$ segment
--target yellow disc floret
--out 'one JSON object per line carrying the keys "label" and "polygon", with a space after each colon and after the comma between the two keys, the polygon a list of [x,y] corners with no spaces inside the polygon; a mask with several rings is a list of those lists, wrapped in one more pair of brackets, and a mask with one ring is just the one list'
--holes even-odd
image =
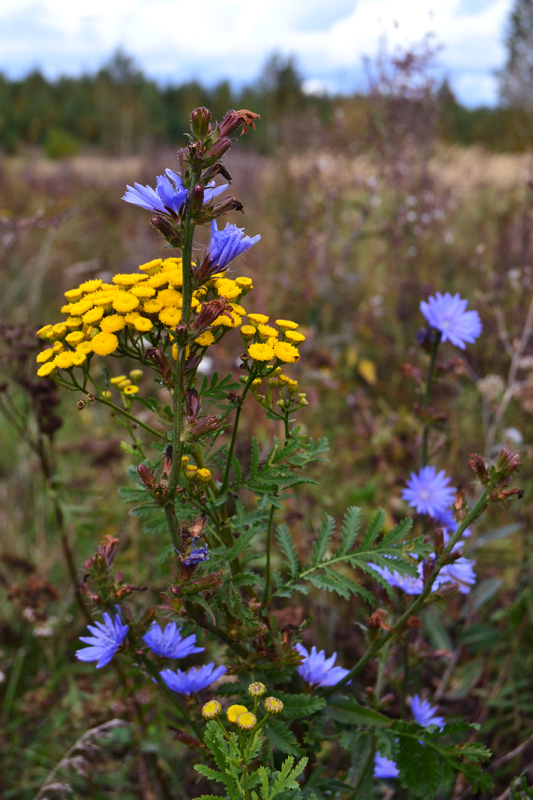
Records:
{"label": "yellow disc floret", "polygon": [[282,701],[277,698],[273,697],[267,697],[264,701],[264,707],[268,714],[273,715],[281,713],[283,711],[284,705]]}
{"label": "yellow disc floret", "polygon": [[119,343],[117,336],[115,334],[106,332],[99,332],[91,341],[93,351],[100,356],[105,356],[109,355],[117,350]]}
{"label": "yellow disc floret", "polygon": [[259,697],[263,696],[266,692],[266,686],[261,682],[254,682],[248,686],[248,690],[249,694],[253,697]]}
{"label": "yellow disc floret", "polygon": [[273,348],[275,356],[281,361],[285,363],[293,363],[299,360],[300,356],[297,349],[289,343],[283,342],[276,342]]}
{"label": "yellow disc floret", "polygon": [[140,302],[138,298],[125,291],[118,291],[114,297],[112,303],[114,309],[120,313],[127,313],[135,310],[139,306]]}
{"label": "yellow disc floret", "polygon": [[293,321],[281,319],[277,319],[276,324],[281,328],[287,330],[293,330],[299,327],[298,323],[293,322]]}
{"label": "yellow disc floret", "polygon": [[255,343],[250,345],[248,349],[248,353],[254,360],[266,362],[271,360],[274,356],[274,348],[266,343]]}

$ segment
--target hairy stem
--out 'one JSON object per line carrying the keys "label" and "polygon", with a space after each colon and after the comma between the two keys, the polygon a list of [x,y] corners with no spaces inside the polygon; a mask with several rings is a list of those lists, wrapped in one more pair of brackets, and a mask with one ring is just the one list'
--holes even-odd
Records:
{"label": "hairy stem", "polygon": [[[429,368],[422,405],[422,411],[424,416],[426,415],[428,408],[434,381],[434,375],[438,348],[441,338],[441,332],[436,330],[432,342]],[[431,421],[424,420],[424,424],[422,442],[422,467],[427,466],[428,460],[428,447],[429,433],[431,426]]]}

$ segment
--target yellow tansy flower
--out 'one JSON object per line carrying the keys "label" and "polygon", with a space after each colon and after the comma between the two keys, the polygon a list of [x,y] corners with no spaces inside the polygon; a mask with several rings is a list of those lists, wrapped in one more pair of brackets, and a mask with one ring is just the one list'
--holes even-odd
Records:
{"label": "yellow tansy flower", "polygon": [[262,324],[258,324],[257,330],[261,337],[265,339],[273,338],[276,339],[280,333],[275,329],[268,325]]}
{"label": "yellow tansy flower", "polygon": [[240,714],[237,718],[236,723],[238,727],[242,730],[246,731],[250,731],[254,729],[257,724],[257,718],[252,712],[245,711]]}
{"label": "yellow tansy flower", "polygon": [[37,371],[37,377],[47,377],[51,375],[55,371],[56,367],[54,362],[49,361],[41,366]]}
{"label": "yellow tansy flower", "polygon": [[285,332],[285,336],[288,341],[298,343],[305,341],[306,337],[298,331],[289,330]]}
{"label": "yellow tansy flower", "polygon": [[55,356],[55,352],[53,348],[48,349],[44,350],[37,355],[36,360],[37,363],[44,363],[48,361]]}
{"label": "yellow tansy flower", "polygon": [[53,363],[57,368],[62,369],[69,369],[74,366],[74,362],[70,351],[66,351],[58,354],[55,358]]}
{"label": "yellow tansy flower", "polygon": [[80,344],[85,338],[85,334],[81,331],[74,331],[70,333],[64,338],[71,344]]}
{"label": "yellow tansy flower", "polygon": [[110,306],[114,298],[117,294],[119,290],[114,287],[112,291],[104,291],[95,293],[91,298],[93,302],[93,306],[100,307]]}
{"label": "yellow tansy flower", "polygon": [[84,314],[90,310],[94,305],[94,301],[86,297],[77,302],[68,304],[61,309],[62,313],[67,313],[72,316],[80,316]]}
{"label": "yellow tansy flower", "polygon": [[208,346],[214,343],[215,338],[211,331],[205,331],[198,337],[193,341],[197,344],[201,346]]}
{"label": "yellow tansy flower", "polygon": [[36,332],[38,337],[44,340],[48,340],[48,335],[52,333],[53,329],[53,325],[49,324],[44,326]]}
{"label": "yellow tansy flower", "polygon": [[248,712],[248,709],[242,705],[235,704],[230,706],[227,710],[226,714],[229,722],[234,723],[237,721],[237,717],[242,713]]}
{"label": "yellow tansy flower", "polygon": [[252,280],[247,277],[238,277],[235,282],[240,287],[242,292],[246,294],[253,289]]}
{"label": "yellow tansy flower", "polygon": [[67,329],[64,323],[59,323],[55,325],[54,324],[52,331],[53,335],[58,338],[64,336],[67,331]]}
{"label": "yellow tansy flower", "polygon": [[250,325],[243,325],[240,330],[240,332],[244,339],[249,339],[256,335],[256,328]]}
{"label": "yellow tansy flower", "polygon": [[279,699],[274,697],[267,697],[264,701],[264,707],[268,714],[273,715],[281,713],[283,710],[284,706],[283,702]]}
{"label": "yellow tansy flower", "polygon": [[269,319],[267,315],[256,313],[252,313],[247,315],[249,320],[257,325],[267,323]]}
{"label": "yellow tansy flower", "polygon": [[139,387],[134,385],[128,385],[122,390],[125,395],[134,395],[138,393],[139,391]]}
{"label": "yellow tansy flower", "polygon": [[143,309],[146,313],[153,314],[157,313],[163,308],[163,304],[159,300],[154,298],[146,301],[143,304]]}
{"label": "yellow tansy flower", "polygon": [[114,275],[112,279],[113,283],[119,286],[127,286],[125,287],[133,286],[147,279],[147,275],[140,275],[136,273],[126,273],[124,274],[118,274]]}
{"label": "yellow tansy flower", "polygon": [[238,327],[242,322],[242,317],[234,313],[232,313],[230,318],[229,313],[224,313],[216,318],[211,324],[212,327],[225,326],[223,327],[234,328]]}
{"label": "yellow tansy flower", "polygon": [[255,360],[260,361],[270,361],[274,356],[274,348],[266,343],[254,343],[249,346],[248,351],[249,355]]}
{"label": "yellow tansy flower", "polygon": [[119,291],[112,300],[112,305],[115,310],[120,313],[127,313],[135,310],[140,304],[140,302],[138,298],[125,291]]}
{"label": "yellow tansy flower", "polygon": [[102,284],[102,279],[91,279],[93,280],[88,280],[79,285],[79,290],[83,292],[91,293],[99,289]]}
{"label": "yellow tansy flower", "polygon": [[241,293],[241,289],[236,282],[230,279],[224,278],[223,279],[217,280],[215,284],[215,288],[219,295],[229,300],[237,298]]}
{"label": "yellow tansy flower", "polygon": [[148,299],[154,296],[156,292],[155,288],[149,285],[141,284],[143,285],[133,286],[130,291],[131,294],[141,299]]}
{"label": "yellow tansy flower", "polygon": [[117,386],[125,382],[129,382],[129,378],[125,375],[118,375],[120,376],[112,377],[109,382],[113,385]]}
{"label": "yellow tansy flower", "polygon": [[230,305],[231,309],[241,316],[245,316],[246,312],[245,308],[240,305],[235,303],[231,303]]}
{"label": "yellow tansy flower", "polygon": [[281,328],[287,330],[293,330],[299,327],[299,325],[293,321],[281,319],[277,319],[276,324]]}
{"label": "yellow tansy flower", "polygon": [[74,366],[80,366],[85,363],[87,359],[87,355],[83,352],[77,349],[71,354],[71,356]]}
{"label": "yellow tansy flower", "polygon": [[274,353],[278,359],[285,363],[293,363],[299,360],[300,356],[297,349],[289,343],[283,342],[276,342],[274,345]]}
{"label": "yellow tansy flower", "polygon": [[140,270],[150,275],[155,274],[160,268],[162,264],[162,259],[156,259],[139,266]]}
{"label": "yellow tansy flower", "polygon": [[117,314],[115,314],[103,318],[100,324],[101,331],[105,333],[115,333],[121,330],[125,327],[126,323],[124,317]]}
{"label": "yellow tansy flower", "polygon": [[104,309],[101,307],[95,307],[82,316],[83,322],[86,324],[92,324],[100,321],[104,314]]}
{"label": "yellow tansy flower", "polygon": [[211,473],[209,469],[205,468],[200,468],[196,473],[195,477],[203,482],[208,483],[211,479]]}
{"label": "yellow tansy flower", "polygon": [[174,289],[164,289],[158,292],[157,299],[166,307],[181,307],[182,303],[182,294]]}
{"label": "yellow tansy flower", "polygon": [[76,351],[78,351],[88,355],[93,352],[93,346],[91,341],[83,341],[85,342],[81,342],[76,348]]}
{"label": "yellow tansy flower", "polygon": [[97,355],[104,356],[109,355],[115,351],[118,347],[119,343],[117,336],[115,334],[106,332],[99,332],[91,341],[93,350]]}
{"label": "yellow tansy flower", "polygon": [[67,328],[70,329],[74,329],[79,327],[82,325],[83,321],[81,317],[69,317],[64,323]]}
{"label": "yellow tansy flower", "polygon": [[174,308],[163,308],[159,313],[158,317],[161,322],[165,325],[171,327],[176,326],[180,322],[181,316],[181,310]]}
{"label": "yellow tansy flower", "polygon": [[76,289],[72,289],[65,292],[64,295],[68,300],[73,300],[73,301],[77,300],[81,298],[83,293],[81,289],[82,288],[74,288]]}
{"label": "yellow tansy flower", "polygon": [[152,321],[145,317],[139,314],[133,313],[135,314],[129,314],[125,317],[127,324],[131,324],[137,331],[142,332],[147,332],[153,329],[153,325]]}
{"label": "yellow tansy flower", "polygon": [[64,349],[64,345],[60,342],[58,341],[54,343],[53,348],[53,349],[56,354],[62,352]]}
{"label": "yellow tansy flower", "polygon": [[157,289],[164,285],[168,284],[168,279],[166,273],[161,272],[152,276],[147,280],[146,284],[153,287]]}

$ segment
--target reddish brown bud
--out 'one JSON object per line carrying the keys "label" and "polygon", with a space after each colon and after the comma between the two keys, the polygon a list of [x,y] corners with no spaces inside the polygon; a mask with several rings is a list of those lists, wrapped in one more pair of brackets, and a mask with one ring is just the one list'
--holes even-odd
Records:
{"label": "reddish brown bud", "polygon": [[444,536],[442,528],[435,528],[434,533],[435,553],[438,555],[444,548]]}
{"label": "reddish brown bud", "polygon": [[159,216],[153,216],[150,220],[151,225],[158,230],[167,241],[174,247],[181,247],[182,243],[182,239],[176,226],[172,221],[165,217]]}
{"label": "reddish brown bud", "polygon": [[167,385],[172,385],[172,370],[161,348],[152,347],[147,349],[145,352],[145,356],[153,360],[157,367],[163,379]]}
{"label": "reddish brown bud", "polygon": [[383,609],[376,609],[367,619],[367,624],[370,629],[376,630],[380,629],[385,630],[392,630],[392,626],[388,625],[385,621],[387,616],[387,612]]}
{"label": "reddish brown bud", "polygon": [[204,199],[204,187],[200,184],[196,184],[192,191],[191,202],[191,206],[194,211],[200,211],[203,209]]}
{"label": "reddish brown bud", "polygon": [[154,482],[154,477],[150,470],[144,464],[140,464],[137,469],[138,474],[143,483],[148,487],[152,487]]}
{"label": "reddish brown bud", "polygon": [[200,331],[201,331],[210,326],[214,320],[224,312],[226,313],[230,313],[231,309],[227,300],[222,298],[217,298],[203,305],[201,310],[195,321],[195,327]]}
{"label": "reddish brown bud", "polygon": [[199,397],[198,392],[195,388],[190,388],[185,394],[185,401],[186,415],[189,421],[194,421],[198,416],[199,411],[200,407],[200,401]]}
{"label": "reddish brown bud", "polygon": [[231,146],[231,140],[228,138],[223,136],[216,142],[207,155],[207,159],[215,159],[217,160],[223,157],[224,154],[228,151]]}

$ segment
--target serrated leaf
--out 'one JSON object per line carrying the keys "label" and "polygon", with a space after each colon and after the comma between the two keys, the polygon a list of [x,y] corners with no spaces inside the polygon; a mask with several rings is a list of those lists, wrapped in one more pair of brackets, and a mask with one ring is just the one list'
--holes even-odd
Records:
{"label": "serrated leaf", "polygon": [[341,549],[343,553],[348,552],[354,546],[360,528],[362,513],[361,509],[354,506],[348,508],[343,521],[341,544]]}
{"label": "serrated leaf", "polygon": [[267,724],[264,729],[267,737],[272,745],[274,747],[284,753],[291,755],[297,756],[301,755],[302,751],[296,739],[285,723],[280,719],[270,717]]}
{"label": "serrated leaf", "polygon": [[386,516],[383,509],[379,509],[373,516],[370,524],[364,535],[363,539],[360,546],[360,550],[367,550],[373,543],[381,531],[382,531]]}
{"label": "serrated leaf", "polygon": [[193,768],[200,774],[205,777],[211,780],[224,783],[224,779],[220,772],[214,770],[210,768],[203,764],[195,764]]}
{"label": "serrated leaf", "polygon": [[296,578],[300,571],[301,567],[296,548],[290,532],[287,526],[283,524],[277,527],[276,537],[280,547],[286,559],[289,570],[292,578]]}
{"label": "serrated leaf", "polygon": [[248,545],[257,533],[257,531],[253,526],[250,529],[242,533],[233,546],[227,553],[226,556],[228,562],[235,560]]}
{"label": "serrated leaf", "polygon": [[306,694],[289,694],[276,690],[276,695],[284,704],[283,719],[290,720],[307,717],[322,710],[326,704],[325,698],[318,696],[313,696]]}
{"label": "serrated leaf", "polygon": [[413,519],[408,517],[404,519],[399,523],[384,536],[381,542],[381,547],[389,547],[395,544],[400,540],[404,540],[411,529],[413,525]]}
{"label": "serrated leaf", "polygon": [[335,520],[330,515],[326,515],[317,532],[317,538],[313,543],[312,547],[313,559],[313,564],[319,564],[323,559],[330,545],[333,534],[335,530]]}

